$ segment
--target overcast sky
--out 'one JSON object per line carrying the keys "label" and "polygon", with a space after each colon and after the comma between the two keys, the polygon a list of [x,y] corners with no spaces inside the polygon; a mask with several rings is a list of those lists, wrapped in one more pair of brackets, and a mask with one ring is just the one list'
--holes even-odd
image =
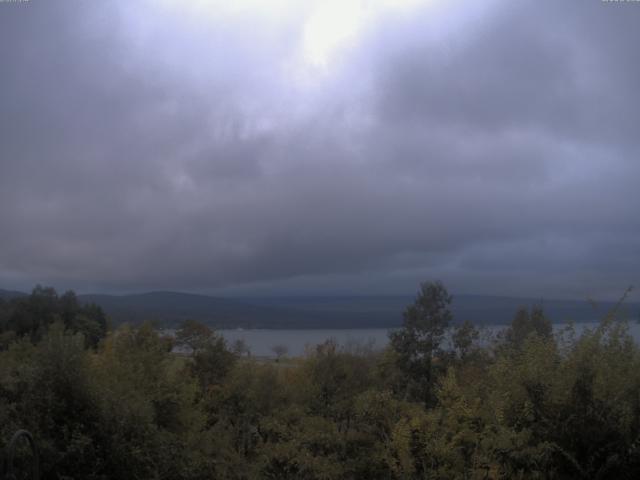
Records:
{"label": "overcast sky", "polygon": [[0,3],[0,288],[30,288],[35,282],[86,291],[122,292],[165,289],[223,294],[343,293],[413,293],[421,280],[440,279],[454,292],[575,298],[616,296],[640,277],[640,2],[569,1],[265,0],[32,0]]}

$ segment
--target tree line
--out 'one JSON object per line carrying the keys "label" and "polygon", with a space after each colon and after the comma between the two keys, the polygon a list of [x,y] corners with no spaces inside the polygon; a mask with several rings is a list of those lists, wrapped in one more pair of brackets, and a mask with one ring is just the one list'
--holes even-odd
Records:
{"label": "tree line", "polygon": [[71,291],[60,296],[52,289],[37,287],[29,296],[0,302],[0,448],[14,431],[24,427],[33,433],[41,450],[43,479],[503,479],[636,478],[640,473],[640,353],[624,320],[611,311],[597,327],[577,335],[571,325],[556,333],[541,307],[522,308],[515,313],[512,324],[487,342],[471,322],[455,323],[449,308],[453,300],[442,283],[432,282],[422,284],[415,301],[405,309],[403,327],[390,333],[390,343],[383,351],[364,346],[341,346],[330,340],[313,348],[304,357],[271,361],[250,357],[242,345],[230,346],[208,326],[192,321],[184,322],[174,337],[167,337],[149,323],[111,328],[99,306],[79,304]]}

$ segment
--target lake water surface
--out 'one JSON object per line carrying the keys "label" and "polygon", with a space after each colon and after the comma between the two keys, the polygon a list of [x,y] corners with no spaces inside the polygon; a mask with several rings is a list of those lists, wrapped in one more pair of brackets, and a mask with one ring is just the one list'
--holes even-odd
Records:
{"label": "lake water surface", "polygon": [[[387,346],[389,329],[285,329],[281,330],[271,329],[224,329],[218,331],[227,341],[232,346],[235,341],[242,340],[246,343],[252,355],[263,357],[275,357],[273,346],[280,345],[286,347],[288,356],[299,356],[304,354],[306,349],[324,342],[329,339],[333,339],[342,346],[355,345],[370,345],[375,349],[381,349]],[[506,327],[505,325],[483,326],[481,332],[481,341],[487,342],[490,337]],[[640,342],[640,323],[629,323],[629,330],[636,342]],[[594,329],[597,323],[580,323],[575,325],[575,330],[578,335],[587,328]],[[567,324],[553,324],[556,332],[567,326]]]}

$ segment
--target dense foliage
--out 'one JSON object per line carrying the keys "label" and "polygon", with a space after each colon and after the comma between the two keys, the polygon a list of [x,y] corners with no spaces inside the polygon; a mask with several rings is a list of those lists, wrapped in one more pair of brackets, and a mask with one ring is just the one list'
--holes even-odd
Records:
{"label": "dense foliage", "polygon": [[72,292],[59,297],[53,290],[37,288],[31,296],[0,303],[0,442],[6,441],[17,428],[28,428],[34,434],[41,448],[45,479],[343,479],[636,478],[640,473],[640,351],[629,335],[626,324],[612,314],[605,317],[599,327],[577,336],[570,326],[554,335],[541,308],[517,311],[512,325],[496,338],[487,341],[470,323],[453,323],[449,309],[451,298],[441,284],[423,284],[415,303],[406,309],[404,328],[391,335],[390,346],[382,352],[363,347],[340,347],[331,340],[310,350],[304,358],[290,359],[281,354],[279,361],[251,358],[242,344],[233,349],[205,325],[186,321],[173,339],[166,337],[148,324],[136,327],[125,325],[107,333],[104,317],[98,308],[78,305]]}

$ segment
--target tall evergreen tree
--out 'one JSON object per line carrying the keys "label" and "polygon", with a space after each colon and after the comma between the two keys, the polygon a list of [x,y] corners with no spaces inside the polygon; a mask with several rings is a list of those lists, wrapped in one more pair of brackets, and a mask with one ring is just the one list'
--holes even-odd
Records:
{"label": "tall evergreen tree", "polygon": [[406,375],[408,397],[423,400],[427,406],[432,403],[436,368],[435,362],[441,351],[440,346],[446,331],[452,320],[450,308],[452,297],[441,282],[426,282],[422,284],[414,303],[405,309],[403,326],[400,330],[390,333],[390,339],[391,345],[397,356],[398,368]]}

